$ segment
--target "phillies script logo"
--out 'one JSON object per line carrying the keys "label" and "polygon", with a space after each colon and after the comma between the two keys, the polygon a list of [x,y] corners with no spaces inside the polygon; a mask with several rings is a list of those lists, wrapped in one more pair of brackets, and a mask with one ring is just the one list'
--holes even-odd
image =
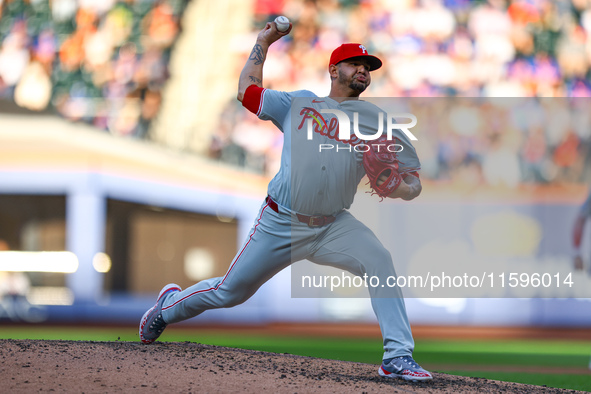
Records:
{"label": "phillies script logo", "polygon": [[[351,147],[358,152],[365,152],[371,148],[365,142],[376,140],[383,135],[384,121],[384,113],[380,112],[378,116],[376,132],[373,134],[362,134],[359,129],[359,112],[353,112],[353,131],[354,135],[351,135],[350,126],[351,122],[348,115],[342,111],[334,109],[321,109],[319,113],[316,109],[309,107],[304,107],[300,112],[302,119],[297,130],[301,130],[306,123],[307,129],[307,140],[313,140],[313,133],[317,133],[331,139],[348,145],[348,148],[336,146],[337,152],[339,149],[351,151]],[[411,140],[419,140],[408,130],[416,125],[417,119],[413,114],[407,113],[401,113],[399,114],[387,114],[386,125],[387,129],[386,134],[388,142],[393,140],[392,131],[396,129],[400,130]],[[403,150],[403,146],[399,144],[375,144],[379,152],[382,145],[390,152],[399,152]],[[332,144],[319,144],[319,151],[331,149],[336,147]],[[409,123],[404,124],[394,123],[395,118],[407,118],[411,120]],[[322,115],[327,113],[335,115],[327,122]]]}

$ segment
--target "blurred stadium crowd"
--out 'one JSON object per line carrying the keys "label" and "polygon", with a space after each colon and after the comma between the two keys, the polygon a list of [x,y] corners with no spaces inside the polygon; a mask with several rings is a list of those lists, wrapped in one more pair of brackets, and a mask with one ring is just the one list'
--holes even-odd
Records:
{"label": "blurred stadium crowd", "polygon": [[185,3],[181,0],[133,0],[127,1],[105,0],[0,0],[0,97],[14,99],[19,106],[35,110],[43,110],[50,104],[64,117],[76,121],[82,121],[110,131],[117,135],[145,136],[151,120],[157,114],[160,104],[162,88],[168,77],[167,65],[171,49],[179,31],[179,18]]}
{"label": "blurred stadium crowd", "polygon": [[[266,87],[282,90],[309,89],[320,95],[328,94],[327,60],[332,50],[343,42],[359,42],[384,60],[386,66],[372,74],[372,84],[365,95],[375,97],[591,97],[590,69],[591,59],[591,1],[531,0],[377,0],[373,1],[353,0],[287,0],[281,1],[257,0],[252,42],[264,24],[279,15],[288,15],[294,24],[292,33],[272,47],[265,66],[264,82]],[[469,180],[474,183],[516,185],[520,183],[581,182],[589,180],[588,152],[591,134],[591,124],[585,115],[587,99],[580,99],[574,107],[562,99],[555,99],[564,123],[557,126],[553,121],[530,128],[515,124],[496,127],[494,133],[484,127],[467,135],[452,129],[447,132],[430,134],[426,152],[419,152],[424,164],[429,163],[422,173],[427,178],[443,180]],[[229,105],[212,144],[212,156],[273,174],[277,167],[279,137],[270,131],[263,134],[261,122],[255,123],[250,115],[240,111],[235,103]],[[546,105],[539,105],[535,115],[548,121],[550,116]],[[258,145],[244,136],[245,132],[257,127]],[[261,144],[260,136],[269,139]]]}
{"label": "blurred stadium crowd", "polygon": [[[458,174],[470,173],[470,179],[478,183],[498,183],[500,178],[490,176],[486,166],[498,166],[500,162],[511,176],[499,182],[511,185],[523,182],[586,182],[591,180],[589,157],[591,134],[585,97],[591,96],[591,0],[252,0],[254,17],[250,37],[237,55],[243,65],[259,30],[278,15],[287,15],[294,24],[292,33],[272,46],[265,67],[265,86],[282,90],[309,89],[320,95],[328,94],[327,60],[332,50],[343,42],[359,42],[384,60],[386,66],[372,74],[373,81],[367,96],[380,97],[553,97],[568,119],[559,127],[541,122],[534,128],[514,126],[475,130],[469,135],[453,129],[429,136],[429,146],[420,153],[425,165],[424,177],[431,179],[456,179]],[[150,138],[148,131],[161,106],[163,86],[167,79],[170,54],[180,30],[180,18],[187,4],[186,0],[0,0],[0,96],[15,100],[20,106],[41,111],[49,104],[68,119],[90,123],[116,135]],[[223,111],[206,153],[212,158],[271,176],[276,171],[281,152],[282,136],[272,125],[258,121],[231,97]],[[502,152],[497,161],[486,160],[491,152]],[[536,115],[549,117],[548,111],[537,111]],[[578,97],[576,103],[559,97]]]}

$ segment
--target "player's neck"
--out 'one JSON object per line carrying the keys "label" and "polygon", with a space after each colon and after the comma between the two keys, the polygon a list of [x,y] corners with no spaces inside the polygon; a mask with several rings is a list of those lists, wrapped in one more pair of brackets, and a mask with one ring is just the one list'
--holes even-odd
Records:
{"label": "player's neck", "polygon": [[351,92],[348,94],[344,92],[342,92],[331,90],[331,91],[328,96],[330,98],[340,103],[344,101],[351,100],[359,100],[359,94],[351,94]]}
{"label": "player's neck", "polygon": [[358,100],[359,98],[360,92],[352,89],[350,87],[342,85],[343,84],[333,83],[328,97],[340,103],[347,100]]}

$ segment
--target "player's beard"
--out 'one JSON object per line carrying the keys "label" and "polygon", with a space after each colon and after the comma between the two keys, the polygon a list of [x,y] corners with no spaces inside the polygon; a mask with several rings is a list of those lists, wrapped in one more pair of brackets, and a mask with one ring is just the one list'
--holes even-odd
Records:
{"label": "player's beard", "polygon": [[361,82],[354,80],[349,84],[349,88],[359,93],[360,95],[367,87],[367,85]]}
{"label": "player's beard", "polygon": [[360,94],[366,89],[369,84],[370,83],[364,83],[359,81],[355,79],[355,74],[351,77],[349,78],[343,73],[339,70],[339,75],[338,79],[340,83],[346,85],[351,89],[357,93]]}

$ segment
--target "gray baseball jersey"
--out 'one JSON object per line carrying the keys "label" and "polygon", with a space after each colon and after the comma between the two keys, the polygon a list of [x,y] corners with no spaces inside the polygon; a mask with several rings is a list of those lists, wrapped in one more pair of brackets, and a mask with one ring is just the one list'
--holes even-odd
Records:
{"label": "gray baseball jersey", "polygon": [[[363,152],[368,141],[361,140],[352,133],[350,140],[338,141],[339,122],[336,115],[326,112],[332,110],[338,110],[347,114],[350,122],[350,131],[354,130],[355,113],[359,132],[369,130],[375,133],[382,110],[373,104],[362,100],[347,100],[340,102],[328,97],[319,98],[313,93],[307,90],[288,92],[265,90],[261,107],[258,116],[264,120],[270,120],[285,134],[280,171],[269,184],[268,192],[278,203],[294,211],[310,215],[333,215],[351,206],[359,183],[365,173],[362,163]],[[401,172],[417,171],[421,166],[415,150],[407,135],[398,130],[394,130],[393,135],[402,149],[397,155],[401,163]],[[382,116],[382,130],[385,135],[387,128],[386,116]],[[312,123],[313,136],[309,136],[307,121]]]}

